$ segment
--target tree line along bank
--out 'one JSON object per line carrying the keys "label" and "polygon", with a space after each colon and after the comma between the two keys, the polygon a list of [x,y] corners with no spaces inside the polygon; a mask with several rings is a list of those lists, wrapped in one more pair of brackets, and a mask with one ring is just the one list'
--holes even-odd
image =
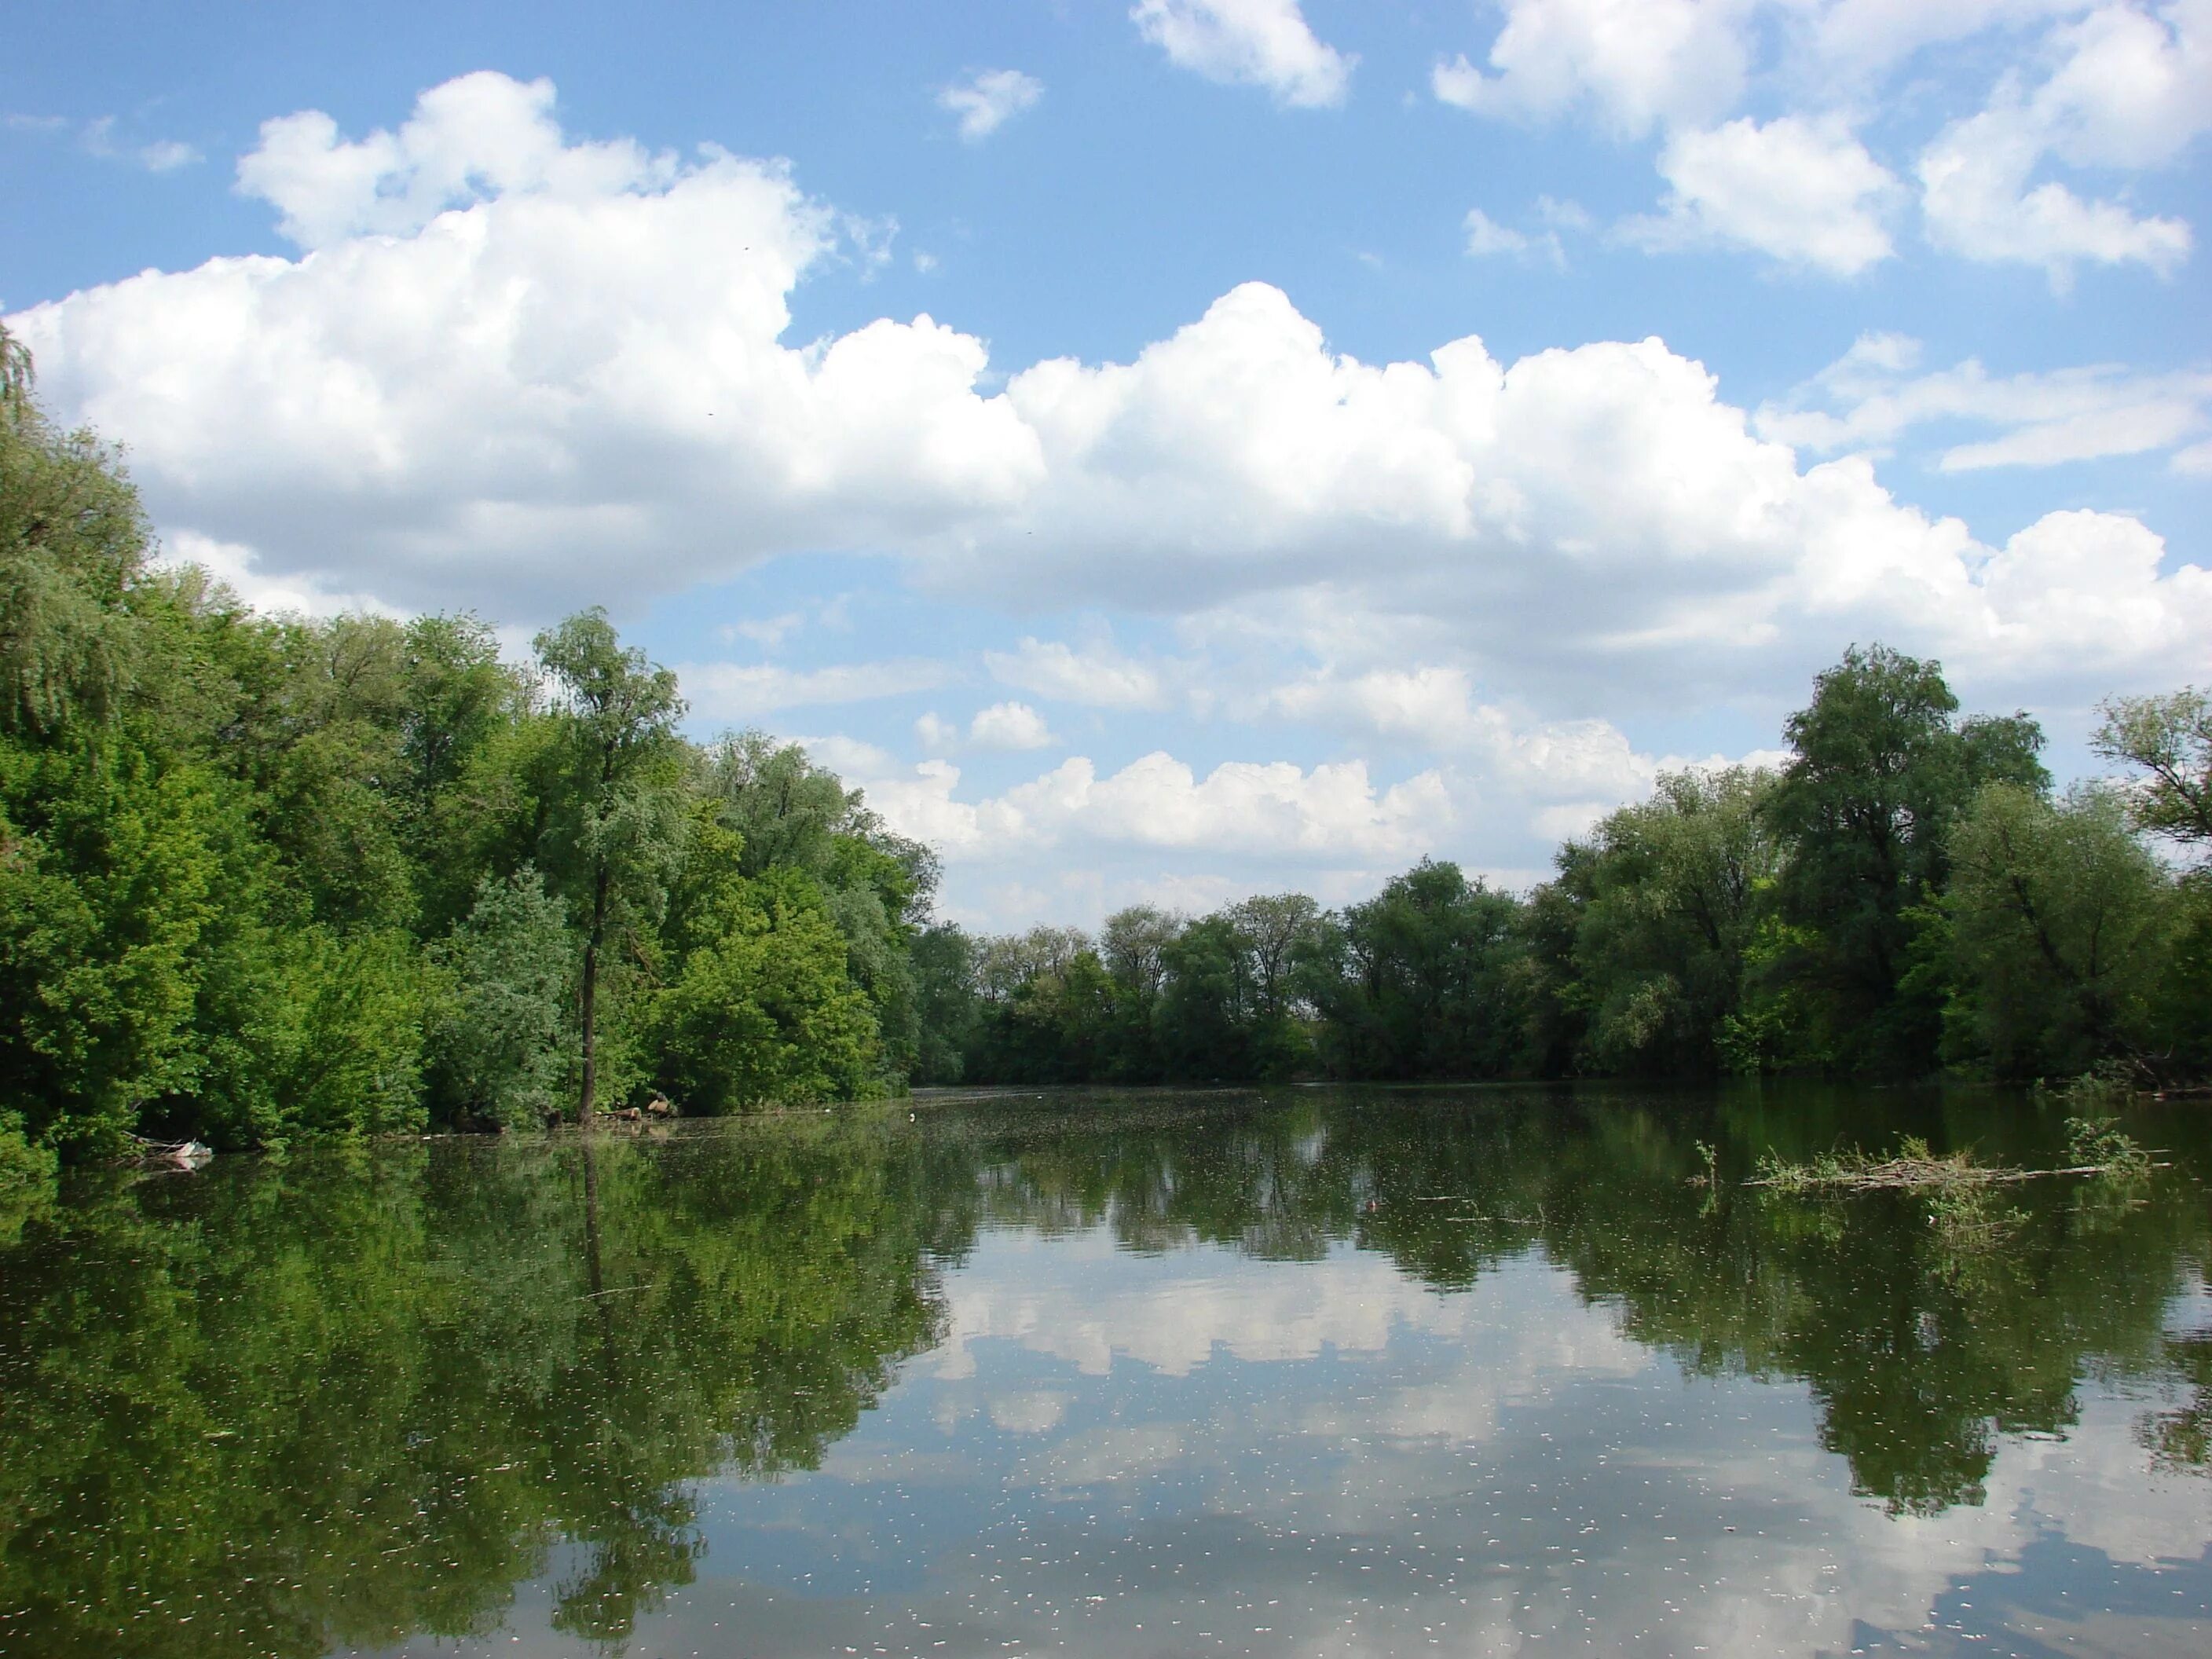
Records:
{"label": "tree line along bank", "polygon": [[1194,921],[1139,905],[1109,917],[1096,936],[1054,927],[991,939],[934,928],[916,941],[923,1081],[1125,1082],[1329,1077],[1369,1079],[1808,1073],[1892,1079],[1948,1075],[2016,1081],[2113,1070],[2144,1086],[2172,1085],[2212,1073],[2212,873],[2191,855],[2212,842],[2212,700],[2194,690],[2108,703],[2095,747],[2128,776],[2053,793],[2037,724],[2024,715],[1963,719],[1937,665],[1877,647],[1847,653],[1784,727],[1794,758],[1778,772],[1735,768],[1662,774],[1651,799],[1613,811],[1557,852],[1554,877],[1523,896],[1495,890],[1449,863],[1423,861],[1367,901],[1330,912],[1299,894],[1251,898]]}
{"label": "tree line along bank", "polygon": [[661,1094],[690,1114],[885,1095],[914,1083],[1459,1078],[1780,1071],[2028,1077],[2118,1062],[2169,1081],[2212,1066],[2212,882],[2154,847],[2212,841],[2212,705],[2196,691],[2112,704],[2100,742],[2130,781],[2054,795],[2028,718],[1962,719],[1937,667],[1879,647],[1849,653],[1786,728],[1796,758],[1780,772],[1681,772],[1560,850],[1555,879],[1516,896],[1428,860],[1339,912],[1297,894],[1251,899],[1194,921],[1139,906],[1109,917],[1096,939],[1066,929],[984,939],[932,919],[937,862],[798,749],[750,732],[700,744],[684,737],[677,684],[591,610],[538,635],[530,665],[502,660],[491,628],[473,617],[262,617],[197,569],[154,565],[148,524],[114,450],[43,416],[21,349],[0,333],[0,1169],[111,1156],[134,1134],[238,1146],[447,1127],[522,1127]]}

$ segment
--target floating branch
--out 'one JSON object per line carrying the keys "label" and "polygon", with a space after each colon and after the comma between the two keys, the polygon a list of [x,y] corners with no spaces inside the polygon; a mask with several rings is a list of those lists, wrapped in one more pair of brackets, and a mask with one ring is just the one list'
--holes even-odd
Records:
{"label": "floating branch", "polygon": [[2078,1162],[2051,1169],[2013,1169],[1977,1164],[1967,1149],[1937,1156],[1917,1137],[1906,1137],[1897,1153],[1883,1158],[1855,1150],[1825,1154],[1808,1163],[1790,1163],[1770,1154],[1761,1158],[1758,1175],[1744,1185],[1788,1193],[1850,1192],[1879,1190],[1944,1190],[2008,1184],[2050,1176],[2073,1176],[2132,1178],[2167,1165],[2153,1163],[2150,1155],[2112,1125],[2073,1120],[2069,1152]]}

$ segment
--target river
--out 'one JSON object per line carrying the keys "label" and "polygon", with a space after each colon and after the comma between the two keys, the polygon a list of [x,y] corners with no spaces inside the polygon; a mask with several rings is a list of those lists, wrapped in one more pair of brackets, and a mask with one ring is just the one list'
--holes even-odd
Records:
{"label": "river", "polygon": [[2057,1112],[1999,1092],[1608,1087],[957,1096],[578,1139],[444,1139],[216,1163],[196,1173],[98,1172],[0,1211],[0,1653],[40,1656],[1084,1654],[2017,1653],[2199,1654],[2212,1650],[2212,1111],[2147,1107],[2126,1124],[2167,1166],[2135,1182],[2056,1176],[1948,1206],[1900,1193],[1806,1200],[1744,1186],[1760,1152],[1887,1146],[1908,1131],[2023,1167],[2062,1162]]}

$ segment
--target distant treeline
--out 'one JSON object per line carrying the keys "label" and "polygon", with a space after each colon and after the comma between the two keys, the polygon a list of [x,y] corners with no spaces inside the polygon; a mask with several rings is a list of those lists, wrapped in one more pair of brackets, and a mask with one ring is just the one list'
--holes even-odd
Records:
{"label": "distant treeline", "polygon": [[893,834],[833,775],[756,732],[687,741],[675,681],[589,611],[538,635],[530,666],[506,663],[476,617],[264,617],[193,568],[155,568],[141,505],[112,448],[50,422],[30,396],[29,362],[0,330],[0,1174],[116,1152],[134,1135],[236,1146],[445,1127],[508,1127],[665,1098],[688,1114],[896,1092],[909,1082],[1469,1078],[1624,1072],[1697,1077],[1729,1069],[2033,1076],[2120,1061],[2165,1078],[2212,1062],[2212,884],[2161,862],[2145,836],[2212,842],[2212,703],[2197,692],[2112,705],[2100,742],[2135,781],[2053,799],[2027,717],[1962,720],[1936,667],[1879,648],[1847,656],[1787,728],[1797,758],[1780,774],[1678,774],[1560,852],[1557,879],[1516,897],[1429,861],[1335,913],[1297,895],[1254,899],[1194,921],[1141,907],[1110,917],[1097,939],[1065,929],[983,939],[929,921],[938,868],[929,849]]}
{"label": "distant treeline", "polygon": [[2195,691],[2108,703],[2096,746],[2131,779],[2052,795],[2038,724],[2025,715],[1963,719],[1937,665],[1878,647],[1848,653],[1785,727],[1796,758],[1778,773],[1738,769],[1662,775],[1651,800],[1616,811],[1557,854],[1557,877],[1523,896],[1490,890],[1451,863],[1423,861],[1368,901],[1331,912],[1298,894],[1249,899],[1196,921],[1139,906],[1109,916],[1097,935],[1049,927],[994,939],[933,927],[915,944],[922,1082],[1127,1082],[1267,1079],[1315,1074],[1367,1080],[1800,1072],[1905,1079],[1941,1072],[2017,1079],[2120,1066],[2146,1083],[2203,1075],[2212,1065],[2212,878],[2162,860],[2152,843],[2212,845],[2212,700]]}

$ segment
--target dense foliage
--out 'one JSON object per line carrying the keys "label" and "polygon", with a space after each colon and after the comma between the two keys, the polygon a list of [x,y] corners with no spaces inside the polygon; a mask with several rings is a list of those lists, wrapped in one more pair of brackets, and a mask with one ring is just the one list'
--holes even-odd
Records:
{"label": "dense foliage", "polygon": [[939,1037],[919,1054],[922,1078],[1018,1082],[1239,1080],[1318,1073],[1369,1079],[1596,1075],[1703,1078],[1730,1072],[2034,1079],[2118,1065],[2151,1082],[2198,1077],[2212,1067],[2212,872],[2186,863],[2186,848],[2212,841],[2212,704],[2197,692],[2110,704],[2099,748],[2130,769],[2131,781],[2053,794],[2036,723],[2025,715],[1963,719],[1938,666],[1878,647],[1849,652],[1785,728],[1795,756],[1779,772],[1732,769],[1663,775],[1650,800],[1617,810],[1558,853],[1556,877],[1523,896],[1492,891],[1449,863],[1424,862],[1368,901],[1329,915],[1297,895],[1250,900],[1192,922],[1140,907],[1109,917],[1097,940],[1064,928],[984,940],[935,929],[916,958],[918,991]]}
{"label": "dense foliage", "polygon": [[46,422],[15,377],[0,408],[0,1170],[104,1155],[134,1133],[235,1146],[447,1126],[503,1127],[668,1093],[696,1112],[877,1093],[902,1086],[918,1040],[908,942],[927,916],[936,871],[926,850],[890,834],[835,776],[755,735],[703,748],[680,737],[676,684],[590,611],[538,635],[531,666],[502,661],[491,628],[471,617],[263,617],[195,571],[157,568],[137,501],[112,450]]}

